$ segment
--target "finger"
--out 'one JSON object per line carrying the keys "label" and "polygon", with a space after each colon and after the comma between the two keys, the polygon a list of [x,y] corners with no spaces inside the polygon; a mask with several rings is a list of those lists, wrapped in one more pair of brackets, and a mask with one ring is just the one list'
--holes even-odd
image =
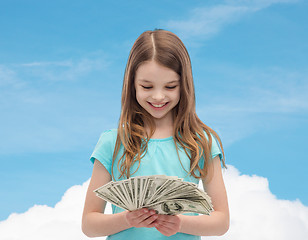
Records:
{"label": "finger", "polygon": [[174,234],[180,230],[180,224],[181,226],[180,218],[177,216],[163,216],[162,218],[160,215],[156,222],[158,228],[162,229],[162,231]]}
{"label": "finger", "polygon": [[143,216],[144,215],[150,212],[149,211],[149,210],[145,208],[144,209],[140,209],[133,211],[132,211],[129,213],[132,220],[136,220]]}
{"label": "finger", "polygon": [[159,215],[157,221],[167,224],[177,224],[180,220],[178,216],[164,215]]}
{"label": "finger", "polygon": [[154,227],[155,223],[156,220],[158,216],[157,215],[156,213],[155,215],[153,215],[149,217],[143,221],[144,226],[150,228],[150,227]]}
{"label": "finger", "polygon": [[164,229],[171,229],[169,230],[174,229],[172,228],[176,225],[165,222],[159,221],[157,220],[155,224],[155,228],[156,227]]}
{"label": "finger", "polygon": [[164,235],[166,236],[170,236],[176,233],[178,231],[173,230],[173,229],[161,224],[157,223],[155,223],[155,228]]}
{"label": "finger", "polygon": [[[151,219],[148,219],[152,216],[155,215],[155,211],[145,211],[144,213],[137,218],[134,219],[134,221],[135,221],[139,224],[144,222],[146,220],[151,221]],[[157,218],[156,216],[155,220]]]}

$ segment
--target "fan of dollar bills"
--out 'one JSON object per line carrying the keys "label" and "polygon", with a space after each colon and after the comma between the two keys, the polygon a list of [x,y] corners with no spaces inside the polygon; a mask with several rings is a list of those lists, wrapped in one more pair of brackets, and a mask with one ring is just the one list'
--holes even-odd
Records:
{"label": "fan of dollar bills", "polygon": [[191,212],[205,214],[209,215],[213,210],[213,208],[210,197],[195,184],[190,182],[185,182],[181,178],[162,175],[154,175],[150,176],[134,177],[122,181],[110,182],[95,190],[94,191],[98,197],[126,210],[132,211],[141,208],[146,208],[155,210],[159,214],[175,215],[178,214]]}

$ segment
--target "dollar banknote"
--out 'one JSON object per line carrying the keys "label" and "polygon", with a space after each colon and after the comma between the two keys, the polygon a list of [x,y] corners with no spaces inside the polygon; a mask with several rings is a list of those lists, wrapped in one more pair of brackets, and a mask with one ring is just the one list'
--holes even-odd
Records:
{"label": "dollar banknote", "polygon": [[196,213],[209,215],[214,210],[213,207],[210,196],[204,191],[198,188],[196,184],[184,181],[180,178],[172,176],[158,175],[153,175],[149,176],[144,176],[132,177],[128,179],[119,181],[112,181],[94,190],[95,194],[102,199],[128,211],[136,210],[142,208],[154,209],[158,214],[175,215],[183,213]]}

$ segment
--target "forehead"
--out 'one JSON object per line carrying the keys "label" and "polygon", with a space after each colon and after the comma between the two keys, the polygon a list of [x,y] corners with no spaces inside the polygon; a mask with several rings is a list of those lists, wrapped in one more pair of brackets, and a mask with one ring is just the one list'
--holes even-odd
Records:
{"label": "forehead", "polygon": [[165,82],[175,82],[179,81],[180,77],[176,72],[171,69],[159,64],[154,61],[150,61],[148,62],[142,63],[138,68],[135,75],[135,80],[137,81],[148,82],[158,82],[156,81]]}

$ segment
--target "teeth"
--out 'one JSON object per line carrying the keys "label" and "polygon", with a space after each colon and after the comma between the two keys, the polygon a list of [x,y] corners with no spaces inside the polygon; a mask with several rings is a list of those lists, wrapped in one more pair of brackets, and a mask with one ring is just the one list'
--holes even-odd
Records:
{"label": "teeth", "polygon": [[155,107],[161,107],[165,105],[166,104],[161,104],[159,105],[151,104]]}

